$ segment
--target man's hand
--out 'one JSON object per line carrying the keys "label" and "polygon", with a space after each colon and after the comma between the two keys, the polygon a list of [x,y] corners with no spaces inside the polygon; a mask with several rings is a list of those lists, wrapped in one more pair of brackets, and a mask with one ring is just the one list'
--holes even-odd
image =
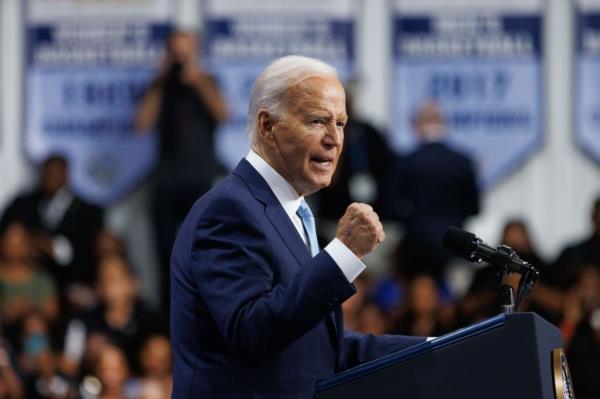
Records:
{"label": "man's hand", "polygon": [[362,258],[367,254],[374,250],[384,240],[385,236],[382,225],[377,214],[373,210],[371,206],[361,203],[352,203],[346,210],[339,222],[336,237],[346,245],[357,257]]}
{"label": "man's hand", "polygon": [[205,79],[206,79],[206,75],[198,64],[194,61],[190,62],[183,64],[180,76],[180,81],[182,84],[195,87]]}

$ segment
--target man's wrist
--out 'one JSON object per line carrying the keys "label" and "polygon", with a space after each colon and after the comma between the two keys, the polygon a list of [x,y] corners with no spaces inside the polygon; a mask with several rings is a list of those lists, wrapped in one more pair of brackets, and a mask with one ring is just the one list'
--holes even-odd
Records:
{"label": "man's wrist", "polygon": [[340,240],[335,238],[324,248],[333,259],[344,275],[349,282],[353,282],[363,271],[366,267],[362,261]]}

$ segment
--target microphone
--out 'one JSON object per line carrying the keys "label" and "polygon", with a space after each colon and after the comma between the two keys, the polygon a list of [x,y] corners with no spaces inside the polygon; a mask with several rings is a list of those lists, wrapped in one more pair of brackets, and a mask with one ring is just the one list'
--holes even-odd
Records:
{"label": "microphone", "polygon": [[523,274],[534,268],[528,263],[519,258],[515,251],[505,245],[501,245],[496,248],[492,247],[470,232],[452,226],[447,228],[443,238],[443,246],[452,252],[456,256],[463,257],[472,262],[478,263],[485,261],[507,272],[515,272]]}

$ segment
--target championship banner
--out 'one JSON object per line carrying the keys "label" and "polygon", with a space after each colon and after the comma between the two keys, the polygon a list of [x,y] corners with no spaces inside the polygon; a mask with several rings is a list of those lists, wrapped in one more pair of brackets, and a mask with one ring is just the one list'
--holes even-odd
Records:
{"label": "championship banner", "polygon": [[577,143],[583,151],[592,157],[595,161],[600,162],[600,29],[600,0],[578,0],[577,5],[576,34],[576,56],[575,75],[576,83],[574,107],[574,112],[576,123],[575,133]]}
{"label": "championship banner", "polygon": [[155,160],[157,147],[155,135],[139,136],[133,131],[133,123],[137,102],[143,90],[152,77],[164,47],[164,41],[171,28],[171,2],[167,0],[111,0],[99,1],[77,0],[26,0],[24,13],[26,34],[25,64],[24,143],[26,153],[36,163],[53,153],[63,154],[69,161],[71,185],[76,193],[91,202],[104,205],[114,201],[136,185],[151,169]]}
{"label": "championship banner", "polygon": [[335,66],[343,82],[353,71],[355,60],[355,34],[358,5],[356,0],[300,0],[292,2],[276,0],[206,0],[202,11],[204,18],[204,64],[217,79],[226,99],[231,113],[230,120],[220,128],[216,141],[216,150],[219,158],[227,168],[233,169],[240,159],[245,156],[249,148],[246,130],[246,122],[251,86],[258,75],[272,60],[285,55],[296,54],[318,58]]}
{"label": "championship banner", "polygon": [[513,169],[540,145],[542,136],[542,0],[507,0],[501,1],[393,0],[394,13],[393,28],[393,56],[392,135],[389,141],[398,152],[409,153],[418,143],[411,121],[418,109],[427,101],[435,101],[442,107],[447,123],[447,143],[472,156],[476,164],[480,182],[483,187],[489,187],[501,177]]}

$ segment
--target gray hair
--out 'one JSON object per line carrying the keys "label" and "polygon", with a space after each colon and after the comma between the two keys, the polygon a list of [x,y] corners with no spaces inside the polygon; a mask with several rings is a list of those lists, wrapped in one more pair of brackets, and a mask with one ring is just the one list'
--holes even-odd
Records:
{"label": "gray hair", "polygon": [[254,83],[251,91],[249,108],[247,122],[247,131],[251,144],[256,144],[257,135],[258,114],[261,110],[265,110],[276,116],[281,116],[287,104],[285,96],[288,89],[292,86],[310,77],[317,76],[332,76],[337,78],[337,71],[330,65],[317,59],[295,55],[291,55],[282,57],[272,62],[258,77]]}

